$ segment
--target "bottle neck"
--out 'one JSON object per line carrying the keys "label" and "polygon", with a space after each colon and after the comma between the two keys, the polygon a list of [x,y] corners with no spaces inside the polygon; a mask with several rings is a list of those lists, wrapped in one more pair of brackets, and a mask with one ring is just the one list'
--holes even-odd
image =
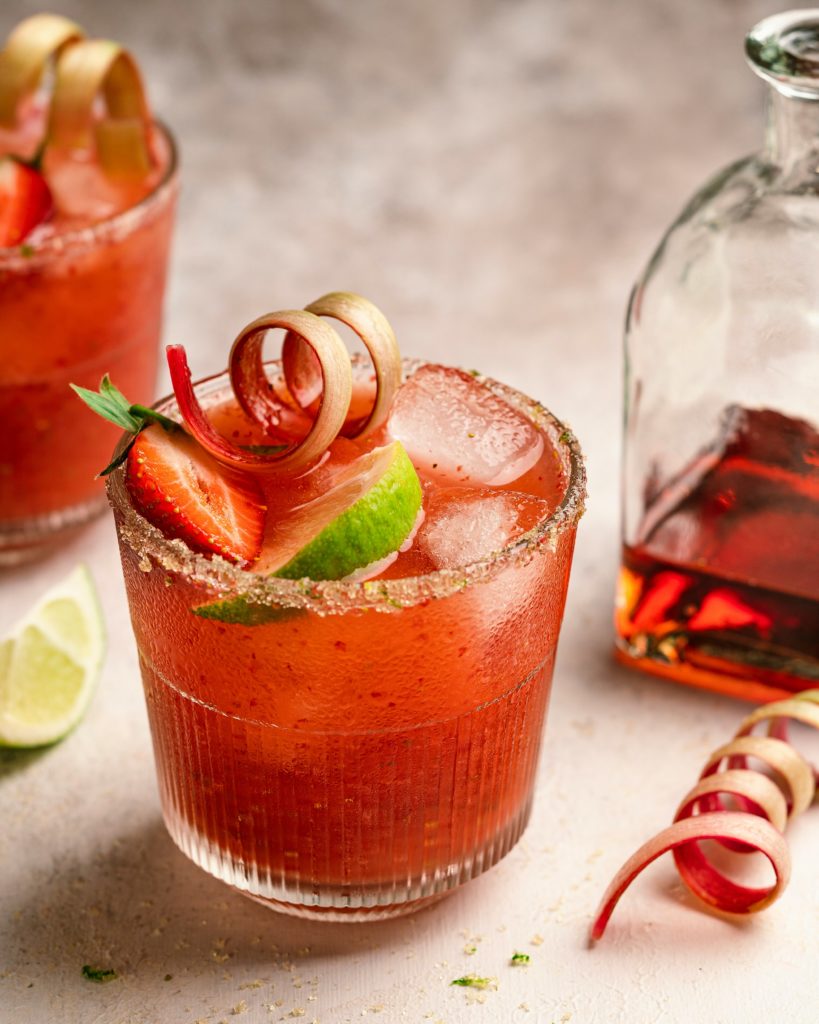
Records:
{"label": "bottle neck", "polygon": [[[766,155],[769,161],[786,173],[804,162],[813,155],[819,158],[819,94],[814,98],[788,95],[774,86],[770,90],[768,105],[768,118],[766,138]],[[809,169],[819,174],[819,159],[816,168]]]}

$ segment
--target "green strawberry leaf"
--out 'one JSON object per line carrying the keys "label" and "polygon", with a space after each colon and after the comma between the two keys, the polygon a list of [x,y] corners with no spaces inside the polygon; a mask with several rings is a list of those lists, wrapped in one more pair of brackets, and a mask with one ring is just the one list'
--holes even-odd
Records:
{"label": "green strawberry leaf", "polygon": [[125,461],[136,437],[147,424],[156,422],[169,432],[181,429],[177,422],[150,408],[139,404],[132,404],[112,382],[107,374],[101,380],[98,393],[72,383],[70,386],[82,401],[94,412],[133,435],[130,441],[116,457],[97,475],[105,477]]}
{"label": "green strawberry leaf", "polygon": [[98,393],[71,383],[70,387],[89,408],[100,416],[127,431],[137,433],[143,425],[143,420],[131,414],[130,409],[130,404],[112,383],[106,374],[102,379]]}

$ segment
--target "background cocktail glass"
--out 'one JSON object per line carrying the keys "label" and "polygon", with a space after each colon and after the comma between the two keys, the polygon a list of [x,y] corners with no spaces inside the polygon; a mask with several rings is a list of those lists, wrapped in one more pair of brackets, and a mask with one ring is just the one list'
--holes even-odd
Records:
{"label": "background cocktail glass", "polygon": [[[483,872],[510,851],[527,823],[576,531],[583,505],[585,478],[577,441],[552,415],[511,389],[489,382],[490,388],[534,420],[564,468],[566,490],[557,509],[507,548],[465,568],[405,579],[317,582],[265,578],[195,554],[148,523],[131,504],[120,468],[108,480],[148,708],[165,822],[176,844],[202,868],[253,898],[290,913],[332,919],[379,918],[408,912]],[[255,625],[210,621],[190,611],[218,596],[246,596],[271,621]],[[197,385],[204,404],[220,404],[231,396],[226,374]],[[157,405],[170,416],[178,412],[172,398]]]}
{"label": "background cocktail glass", "polygon": [[177,162],[173,138],[164,126],[156,125],[168,165],[158,185],[135,205],[89,226],[54,234],[39,243],[0,250],[0,425],[0,565],[25,561],[58,541],[62,535],[93,517],[105,507],[104,486],[95,476],[106,463],[116,439],[116,429],[80,406],[68,383],[95,389],[106,371],[128,396],[154,394],[165,282],[177,191]]}

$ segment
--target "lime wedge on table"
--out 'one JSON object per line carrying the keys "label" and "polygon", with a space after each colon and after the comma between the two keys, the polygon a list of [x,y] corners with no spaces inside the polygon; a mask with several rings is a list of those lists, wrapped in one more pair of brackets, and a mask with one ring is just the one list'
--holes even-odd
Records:
{"label": "lime wedge on table", "polygon": [[[383,559],[401,546],[412,531],[422,503],[422,488],[414,467],[402,445],[397,441],[367,453],[340,470],[327,492],[296,509],[277,525],[270,544],[254,568],[256,572],[290,579],[337,580]],[[201,617],[242,624],[258,624],[281,617],[281,609],[249,603],[239,596],[205,605],[193,610]]]}
{"label": "lime wedge on table", "polygon": [[31,747],[52,743],[69,732],[82,716],[89,702],[99,673],[105,646],[103,622],[93,582],[87,568],[81,565],[62,581],[50,589],[0,643],[0,746]]}

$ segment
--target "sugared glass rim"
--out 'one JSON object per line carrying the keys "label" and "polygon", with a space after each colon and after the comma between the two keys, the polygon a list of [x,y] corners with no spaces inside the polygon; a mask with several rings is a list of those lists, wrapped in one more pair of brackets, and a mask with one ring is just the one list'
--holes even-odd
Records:
{"label": "sugared glass rim", "polygon": [[[585,509],[586,477],[581,449],[573,432],[540,404],[512,388],[477,373],[476,379],[519,411],[546,434],[569,476],[563,500],[550,515],[497,553],[456,569],[437,570],[421,576],[393,579],[320,581],[287,579],[261,575],[240,568],[218,556],[207,557],[190,550],[181,540],[167,538],[134,508],[124,484],[124,467],[118,468],[106,478],[109,501],[120,517],[118,530],[121,540],[133,550],[143,570],[150,571],[153,563],[217,594],[211,600],[241,597],[251,604],[276,608],[303,609],[326,615],[365,609],[395,611],[454,595],[477,583],[487,581],[506,568],[526,565],[543,547],[553,549],[560,534],[574,527]],[[218,393],[229,388],[229,377],[226,371],[198,381],[195,387],[200,396]],[[172,394],[156,402],[154,407],[168,416],[178,416],[178,407]],[[421,360],[403,360],[405,379],[425,363]],[[131,436],[126,433],[120,441],[116,452],[120,452]],[[275,371],[277,361],[266,364]],[[364,361],[353,359],[359,368]]]}
{"label": "sugared glass rim", "polygon": [[168,163],[161,178],[149,192],[131,206],[86,226],[55,233],[39,242],[25,242],[9,247],[0,246],[0,270],[28,268],[51,259],[57,259],[74,251],[86,249],[105,241],[127,236],[141,223],[176,185],[178,165],[178,150],[174,135],[161,120],[155,119],[152,126],[162,134],[168,146]]}

